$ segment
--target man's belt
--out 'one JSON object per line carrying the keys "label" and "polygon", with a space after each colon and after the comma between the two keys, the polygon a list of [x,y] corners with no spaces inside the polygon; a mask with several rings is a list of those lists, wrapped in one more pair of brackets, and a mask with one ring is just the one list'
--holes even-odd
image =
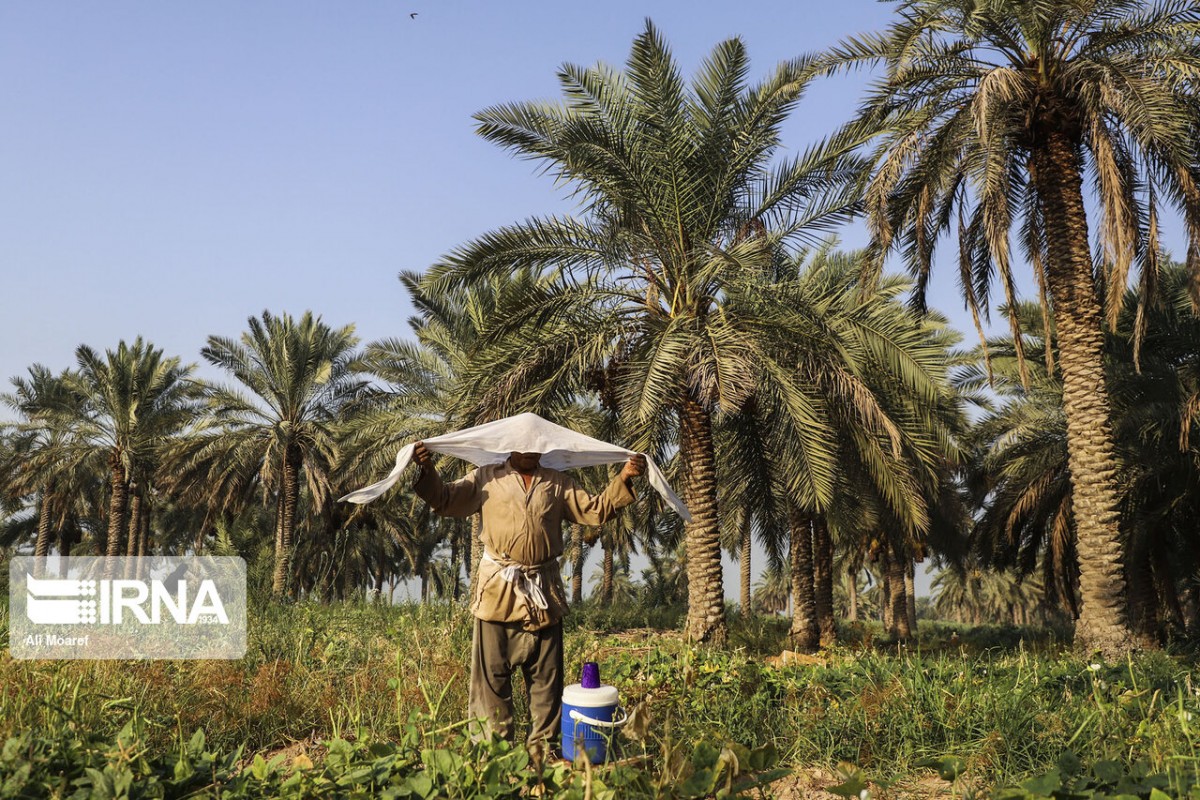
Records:
{"label": "man's belt", "polygon": [[496,557],[484,549],[482,559],[501,567],[499,574],[501,578],[510,583],[529,609],[532,618],[537,619],[549,608],[549,602],[542,581],[541,569],[547,564],[558,560],[552,559],[537,565],[524,565],[505,556]]}

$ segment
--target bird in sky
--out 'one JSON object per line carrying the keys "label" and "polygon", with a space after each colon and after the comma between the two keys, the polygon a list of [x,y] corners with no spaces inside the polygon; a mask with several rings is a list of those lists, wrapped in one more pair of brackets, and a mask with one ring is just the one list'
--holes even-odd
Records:
{"label": "bird in sky", "polygon": [[410,13],[410,19],[414,19],[418,16],[418,12],[414,12]]}

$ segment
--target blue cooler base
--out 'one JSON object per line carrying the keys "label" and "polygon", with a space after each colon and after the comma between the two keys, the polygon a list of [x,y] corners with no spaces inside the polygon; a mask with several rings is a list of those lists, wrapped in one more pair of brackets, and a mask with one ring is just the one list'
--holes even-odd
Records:
{"label": "blue cooler base", "polygon": [[603,763],[608,757],[607,746],[615,729],[608,727],[599,728],[585,722],[573,720],[569,714],[572,710],[597,721],[611,722],[616,706],[587,707],[577,706],[564,702],[562,708],[561,732],[563,757],[570,761],[575,761],[578,753],[586,752],[589,761],[593,764]]}

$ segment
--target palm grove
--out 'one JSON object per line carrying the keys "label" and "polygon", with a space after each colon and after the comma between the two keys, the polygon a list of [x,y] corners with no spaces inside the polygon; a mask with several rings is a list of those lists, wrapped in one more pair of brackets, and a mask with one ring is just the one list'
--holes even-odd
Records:
{"label": "palm grove", "polygon": [[[0,453],[4,546],[37,553],[242,553],[264,592],[329,600],[383,591],[401,578],[420,578],[423,596],[461,597],[479,549],[477,524],[434,518],[405,490],[364,508],[334,499],[386,472],[396,449],[413,440],[526,410],[651,454],[668,468],[693,517],[685,526],[648,495],[602,531],[601,598],[636,592],[649,602],[687,602],[686,635],[718,646],[727,638],[721,552],[740,560],[743,607],[790,611],[795,646],[809,650],[836,637],[835,615],[879,614],[897,638],[913,635],[913,564],[929,557],[946,568],[937,580],[939,611],[961,618],[1026,622],[1046,613],[1074,620],[1077,645],[1115,657],[1144,639],[1200,629],[1200,320],[1199,11],[1193,2],[910,1],[899,5],[889,28],[777,66],[756,84],[741,40],[721,42],[686,81],[660,32],[648,23],[623,68],[562,66],[559,102],[511,102],[479,112],[477,133],[571,187],[578,213],[517,222],[455,247],[423,273],[401,275],[416,310],[408,337],[365,344],[314,316],[262,313],[239,337],[212,336],[200,355],[228,378],[210,383],[142,338],[101,353],[80,345],[75,367],[57,374],[39,364],[13,380]],[[813,80],[861,67],[877,75],[857,114],[820,141],[782,155],[781,129]],[[981,337],[973,348],[923,303],[944,240],[953,244],[948,262]],[[1162,251],[1158,232],[1163,211],[1181,217],[1189,241],[1181,264]],[[837,251],[830,236],[854,218],[866,220],[872,243],[862,252]],[[578,600],[586,546],[582,531],[570,530],[567,563]],[[1034,302],[1019,298],[1014,276],[1019,254],[1037,281]],[[984,341],[982,319],[998,304],[1010,333]],[[639,588],[620,578],[636,551],[650,562]],[[756,541],[770,565],[752,597],[750,564]],[[883,274],[892,255],[911,277]]]}

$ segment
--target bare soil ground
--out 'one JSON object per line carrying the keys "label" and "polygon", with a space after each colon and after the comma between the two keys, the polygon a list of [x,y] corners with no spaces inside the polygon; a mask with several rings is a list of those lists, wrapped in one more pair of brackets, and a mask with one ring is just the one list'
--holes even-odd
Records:
{"label": "bare soil ground", "polygon": [[[778,800],[843,800],[838,796],[825,790],[844,782],[842,777],[827,770],[816,768],[794,770],[792,774],[771,784],[771,791]],[[956,797],[950,786],[936,775],[929,775],[901,780],[887,787],[881,787],[873,784],[867,789],[874,800],[931,800]]]}

